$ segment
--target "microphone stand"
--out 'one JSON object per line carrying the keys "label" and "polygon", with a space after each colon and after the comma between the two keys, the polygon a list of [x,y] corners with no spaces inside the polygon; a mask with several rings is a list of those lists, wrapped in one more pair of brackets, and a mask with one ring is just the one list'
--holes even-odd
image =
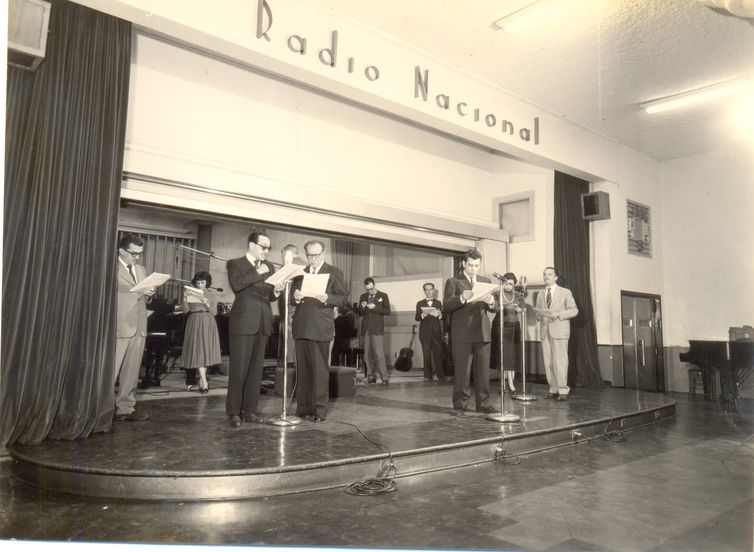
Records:
{"label": "microphone stand", "polygon": [[226,261],[226,263],[228,259],[226,259],[216,256],[213,251],[207,252],[206,252],[196,249],[183,245],[178,245],[177,247],[192,251],[198,253],[205,255],[212,258],[215,258],[222,261]]}
{"label": "microphone stand", "polygon": [[287,413],[288,400],[287,399],[287,376],[288,368],[287,364],[288,352],[289,326],[288,322],[289,314],[289,304],[290,280],[286,280],[285,285],[284,297],[285,301],[284,327],[283,368],[283,389],[282,393],[283,397],[282,411],[281,416],[269,419],[267,423],[274,426],[284,427],[297,425],[302,422],[301,418],[294,416],[289,416]]}
{"label": "microphone stand", "polygon": [[[514,400],[524,401],[524,402],[537,400],[537,397],[531,394],[527,394],[526,389],[526,348],[527,326],[526,307],[525,305],[520,314],[521,318],[521,332],[522,364],[521,368],[522,380],[522,392],[513,396]],[[521,280],[522,290],[525,298],[526,294],[526,277],[522,275]]]}
{"label": "microphone stand", "polygon": [[505,380],[503,354],[503,335],[504,325],[503,286],[502,281],[499,286],[499,304],[500,330],[499,343],[500,347],[499,358],[499,365],[501,377],[500,396],[501,394],[501,412],[498,414],[491,413],[486,415],[486,420],[495,421],[503,423],[517,423],[521,421],[520,416],[506,412],[504,385],[505,387]]}

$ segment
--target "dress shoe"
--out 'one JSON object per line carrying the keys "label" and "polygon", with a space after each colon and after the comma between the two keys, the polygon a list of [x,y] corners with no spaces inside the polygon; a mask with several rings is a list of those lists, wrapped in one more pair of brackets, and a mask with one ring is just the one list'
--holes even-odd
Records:
{"label": "dress shoe", "polygon": [[546,393],[544,396],[545,399],[557,399],[559,395],[555,393]]}
{"label": "dress shoe", "polygon": [[268,419],[257,415],[255,414],[245,414],[243,418],[245,422],[254,423],[267,423]]}
{"label": "dress shoe", "polygon": [[467,405],[455,405],[453,406],[454,410],[463,411],[469,411],[469,406]]}
{"label": "dress shoe", "polygon": [[135,410],[133,412],[126,414],[115,415],[115,421],[132,421],[136,422],[141,421],[145,421],[149,419],[149,415],[144,413],[139,412]]}
{"label": "dress shoe", "polygon": [[239,416],[230,416],[229,419],[229,423],[230,427],[237,428],[241,426],[241,420]]}
{"label": "dress shoe", "polygon": [[375,384],[376,382],[376,378],[368,378],[367,380],[367,384]]}
{"label": "dress shoe", "polygon": [[389,380],[383,380],[382,383],[382,385],[387,385],[389,384]]}
{"label": "dress shoe", "polygon": [[312,419],[313,422],[323,422],[327,419],[326,418],[325,416],[318,415],[314,415]]}
{"label": "dress shoe", "polygon": [[209,386],[207,384],[207,387],[201,388],[201,386],[199,390],[201,394],[208,394],[209,390]]}
{"label": "dress shoe", "polygon": [[489,405],[476,409],[476,412],[489,414],[492,413],[499,413],[500,411],[490,405]]}
{"label": "dress shoe", "polygon": [[569,395],[559,394],[556,400],[560,401],[564,401],[568,400],[568,396]]}

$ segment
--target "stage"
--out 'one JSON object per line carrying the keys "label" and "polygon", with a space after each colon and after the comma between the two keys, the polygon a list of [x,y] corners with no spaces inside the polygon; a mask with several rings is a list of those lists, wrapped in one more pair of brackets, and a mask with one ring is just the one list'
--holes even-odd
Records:
{"label": "stage", "polygon": [[[538,397],[536,401],[523,403],[506,398],[506,411],[520,415],[521,423],[505,424],[486,420],[483,415],[472,412],[460,413],[451,408],[452,383],[426,383],[419,373],[393,378],[389,386],[357,384],[355,396],[332,399],[330,414],[325,422],[307,422],[287,428],[246,422],[236,429],[229,427],[225,413],[225,392],[219,387],[207,395],[181,392],[172,397],[138,401],[138,408],[151,416],[146,422],[115,422],[110,431],[76,441],[46,441],[37,446],[11,446],[15,477],[49,491],[94,497],[177,501],[227,499],[267,496],[346,486],[357,481],[375,478],[384,473],[392,460],[398,482],[403,476],[498,460],[501,454],[520,454],[582,443],[608,433],[630,430],[675,416],[675,401],[664,395],[610,388],[601,390],[574,389],[568,401],[545,400],[543,385],[527,385],[527,391]],[[281,414],[283,398],[269,393],[261,396],[262,413],[270,417]],[[492,382],[496,407],[500,407],[499,382]],[[294,399],[288,413],[296,412]]]}

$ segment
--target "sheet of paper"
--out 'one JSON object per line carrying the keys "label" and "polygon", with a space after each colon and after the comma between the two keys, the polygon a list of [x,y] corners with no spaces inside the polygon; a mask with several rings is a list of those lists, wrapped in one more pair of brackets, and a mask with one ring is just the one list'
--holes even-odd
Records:
{"label": "sheet of paper", "polygon": [[472,289],[473,295],[467,302],[473,302],[486,300],[489,295],[495,292],[500,288],[498,284],[479,282],[477,282]]}
{"label": "sheet of paper", "polygon": [[551,317],[551,318],[555,317],[555,313],[549,309],[545,309],[533,308],[536,314],[541,315],[539,316]]}
{"label": "sheet of paper", "polygon": [[195,295],[202,296],[204,295],[204,291],[202,289],[193,287],[185,284],[184,288],[187,293]]}
{"label": "sheet of paper", "polygon": [[277,284],[304,274],[303,266],[292,263],[285,264],[273,274],[266,279],[266,283],[276,286]]}
{"label": "sheet of paper", "polygon": [[329,281],[329,274],[305,274],[302,284],[301,290],[303,297],[316,297],[325,294],[328,281]]}
{"label": "sheet of paper", "polygon": [[133,292],[140,292],[147,291],[150,289],[155,288],[163,284],[172,277],[171,275],[154,272],[148,276],[134,286],[128,291]]}
{"label": "sheet of paper", "polygon": [[421,307],[422,313],[429,315],[436,316],[439,314],[439,310],[435,307]]}

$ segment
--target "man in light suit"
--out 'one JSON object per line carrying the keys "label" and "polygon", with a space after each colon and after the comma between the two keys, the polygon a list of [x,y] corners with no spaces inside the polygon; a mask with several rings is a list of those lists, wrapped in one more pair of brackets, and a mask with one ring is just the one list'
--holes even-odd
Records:
{"label": "man in light suit", "polygon": [[230,427],[240,427],[242,416],[245,422],[260,423],[267,422],[257,412],[266,343],[272,332],[272,313],[270,303],[276,300],[286,285],[281,283],[274,287],[264,281],[272,274],[273,266],[266,259],[271,246],[270,236],[260,231],[253,231],[247,238],[247,250],[245,256],[227,261],[228,280],[235,296],[229,319],[229,339],[230,345],[229,376],[226,407]]}
{"label": "man in light suit", "polygon": [[[433,283],[427,282],[422,286],[426,297],[416,304],[415,320],[420,322],[419,331],[419,337],[422,348],[424,363],[424,380],[431,382],[434,374],[440,382],[445,378],[443,354],[442,302],[435,298],[435,287]],[[424,309],[437,309],[435,311]]]}
{"label": "man in light suit", "polygon": [[447,280],[444,295],[444,314],[452,314],[451,327],[451,340],[455,369],[454,386],[452,400],[454,409],[462,411],[468,410],[470,374],[473,368],[477,412],[488,413],[499,412],[490,404],[489,381],[490,343],[491,328],[488,312],[495,312],[499,309],[492,295],[481,301],[467,302],[474,295],[472,290],[476,282],[490,283],[490,279],[478,275],[481,265],[482,256],[477,250],[470,250],[465,253],[462,273]]}
{"label": "man in light suit", "polygon": [[567,400],[570,389],[567,384],[568,374],[568,343],[570,336],[570,319],[576,317],[578,313],[578,309],[572,294],[570,290],[557,285],[558,273],[554,267],[546,267],[543,274],[546,289],[537,296],[535,315],[539,323],[539,332],[542,348],[547,380],[549,385],[549,392],[545,395],[545,399]]}
{"label": "man in light suit", "polygon": [[115,421],[143,421],[149,418],[148,414],[136,411],[135,391],[137,387],[143,355],[147,328],[147,302],[154,293],[154,288],[141,292],[129,292],[131,288],[146,277],[144,267],[136,263],[143,253],[144,243],[138,236],[126,235],[119,242],[117,274],[117,310],[115,362],[114,366],[115,376],[119,383],[115,398]]}
{"label": "man in light suit", "polygon": [[292,302],[296,307],[292,320],[292,330],[296,353],[297,373],[297,415],[310,421],[317,422],[325,421],[328,413],[329,387],[330,346],[335,334],[333,308],[343,308],[346,304],[346,288],[342,270],[324,262],[324,244],[318,240],[313,240],[306,243],[304,247],[308,263],[305,273],[310,274],[329,274],[325,294],[315,297],[303,297],[301,290],[304,276],[300,276],[293,280],[291,289],[293,290]]}
{"label": "man in light suit", "polygon": [[389,296],[385,293],[376,289],[374,279],[369,277],[364,280],[366,292],[361,295],[357,309],[357,313],[362,317],[361,324],[361,337],[365,354],[365,360],[367,367],[367,383],[376,383],[376,372],[379,372],[382,384],[388,385],[389,381],[385,360],[384,343],[384,316],[390,313],[390,307]]}

